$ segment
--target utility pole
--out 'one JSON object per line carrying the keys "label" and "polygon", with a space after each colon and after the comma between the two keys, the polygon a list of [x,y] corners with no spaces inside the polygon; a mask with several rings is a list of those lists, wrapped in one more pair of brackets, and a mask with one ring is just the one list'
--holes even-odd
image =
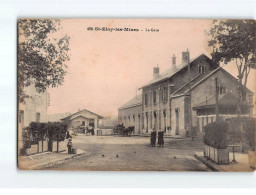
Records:
{"label": "utility pole", "polygon": [[187,50],[188,67],[188,75],[189,91],[189,113],[188,111],[189,117],[189,122],[188,120],[189,124],[189,130],[192,136],[192,140],[193,139],[192,130],[192,111],[191,113],[192,109],[192,107],[191,103],[192,105],[191,101],[192,103],[191,98],[191,83],[190,68],[190,58],[188,49]]}
{"label": "utility pole", "polygon": [[215,106],[216,118],[216,122],[219,122],[219,110],[218,95],[219,91],[218,90],[218,81],[216,76],[215,81],[215,90],[216,88],[215,92],[215,96],[216,102]]}

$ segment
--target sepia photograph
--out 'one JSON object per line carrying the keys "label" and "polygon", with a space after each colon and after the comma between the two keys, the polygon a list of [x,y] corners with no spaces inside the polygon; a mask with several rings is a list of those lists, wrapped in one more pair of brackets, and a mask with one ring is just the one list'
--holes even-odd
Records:
{"label": "sepia photograph", "polygon": [[256,21],[243,19],[77,19],[38,18],[18,18],[17,24],[17,167],[21,170],[99,171],[127,171],[244,172],[254,172],[256,163],[255,142],[256,101],[255,97],[256,89]]}

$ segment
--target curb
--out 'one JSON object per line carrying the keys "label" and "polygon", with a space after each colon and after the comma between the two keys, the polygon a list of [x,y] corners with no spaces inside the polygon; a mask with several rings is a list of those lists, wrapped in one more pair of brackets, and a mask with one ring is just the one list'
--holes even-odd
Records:
{"label": "curb", "polygon": [[46,162],[31,166],[32,167],[28,167],[28,170],[40,170],[40,169],[52,167],[52,166],[63,163],[64,161],[69,159],[81,156],[88,155],[91,153],[87,152],[82,152],[84,153],[77,154],[63,158],[58,159],[51,161]]}
{"label": "curb", "polygon": [[46,152],[37,153],[24,156],[18,156],[18,158],[23,159],[33,159],[34,157],[38,157],[42,155],[45,155],[51,153],[50,151],[46,151]]}
{"label": "curb", "polygon": [[205,165],[211,170],[215,172],[224,172],[225,170],[219,167],[218,168],[216,164],[216,166],[212,165],[212,163],[207,160],[202,156],[199,154],[195,153],[194,156],[196,159],[200,161]]}

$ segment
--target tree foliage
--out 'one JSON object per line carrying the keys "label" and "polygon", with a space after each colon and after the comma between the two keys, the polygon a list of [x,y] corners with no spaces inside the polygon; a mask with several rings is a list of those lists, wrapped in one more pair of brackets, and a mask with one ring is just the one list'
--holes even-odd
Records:
{"label": "tree foliage", "polygon": [[251,68],[255,68],[255,63],[256,41],[255,37],[256,35],[256,20],[214,20],[212,24],[211,28],[209,32],[210,39],[208,45],[214,49],[212,53],[213,59],[217,62],[223,62],[226,64],[232,61],[235,61],[237,66],[238,72],[238,77],[242,83],[243,79],[243,85],[246,86],[249,73]]}
{"label": "tree foliage", "polygon": [[66,63],[69,59],[69,43],[70,37],[66,35],[64,37],[60,37],[56,34],[60,29],[60,20],[44,19],[20,19],[18,22],[18,88],[19,98],[22,102],[26,96],[24,91],[24,87],[34,84],[39,91],[43,92],[49,87],[57,87],[63,83],[66,72],[67,67]]}
{"label": "tree foliage", "polygon": [[28,127],[26,127],[24,132],[23,133],[23,139],[25,143],[25,146],[23,147],[29,147],[32,145],[30,144],[35,144],[39,142],[40,141],[48,140],[53,141],[64,141],[68,125],[66,123],[62,122],[51,122],[45,123],[31,122]]}

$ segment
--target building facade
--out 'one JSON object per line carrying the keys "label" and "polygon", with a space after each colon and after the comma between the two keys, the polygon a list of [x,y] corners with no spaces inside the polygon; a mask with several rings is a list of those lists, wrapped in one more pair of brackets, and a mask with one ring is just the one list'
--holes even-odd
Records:
{"label": "building facade", "polygon": [[118,122],[119,124],[123,124],[126,128],[132,126],[134,126],[135,130],[135,134],[141,134],[142,132],[143,127],[142,110],[142,94],[138,94],[140,95],[136,95],[135,97],[125,104],[118,109]]}
{"label": "building facade", "polygon": [[71,129],[76,129],[82,126],[86,128],[90,127],[88,126],[94,127],[94,129],[97,129],[99,126],[99,120],[103,118],[103,117],[88,110],[84,109],[82,110],[77,112],[73,114],[62,119],[60,120],[66,122],[68,125],[68,129],[73,130]]}
{"label": "building facade", "polygon": [[23,142],[22,135],[24,131],[24,128],[28,126],[32,122],[47,122],[47,107],[49,103],[49,94],[46,93],[48,92],[42,92],[32,84],[29,86],[24,88],[24,91],[27,97],[24,100],[24,102],[18,104],[18,148],[22,148],[23,146]]}
{"label": "building facade", "polygon": [[[137,124],[142,128],[141,133],[150,133],[153,129],[162,130],[168,135],[177,136],[185,136],[187,130],[189,125],[189,109],[195,107],[207,99],[211,99],[216,96],[215,83],[216,77],[218,81],[218,94],[232,93],[234,97],[237,96],[237,91],[238,81],[230,74],[215,63],[210,58],[203,54],[191,60],[188,50],[187,52],[182,52],[182,62],[180,65],[176,65],[176,57],[172,56],[172,64],[170,68],[159,75],[159,67],[153,67],[153,79],[139,89],[142,89],[141,106],[141,124]],[[193,126],[202,131],[202,128],[198,128],[201,124],[206,125],[207,123],[202,123],[202,116],[198,116],[198,109],[191,109],[192,126]],[[252,103],[252,92],[246,88],[247,93],[244,102],[250,106]],[[252,110],[252,109],[248,109],[244,114],[249,116]],[[131,109],[126,111],[130,116],[134,116]],[[188,72],[188,67],[190,67],[190,75]],[[236,107],[235,103],[231,106]],[[190,85],[191,91],[188,90]],[[189,78],[191,83],[189,86]],[[124,112],[121,116],[125,116]],[[190,91],[191,93],[191,101],[190,98]]]}

